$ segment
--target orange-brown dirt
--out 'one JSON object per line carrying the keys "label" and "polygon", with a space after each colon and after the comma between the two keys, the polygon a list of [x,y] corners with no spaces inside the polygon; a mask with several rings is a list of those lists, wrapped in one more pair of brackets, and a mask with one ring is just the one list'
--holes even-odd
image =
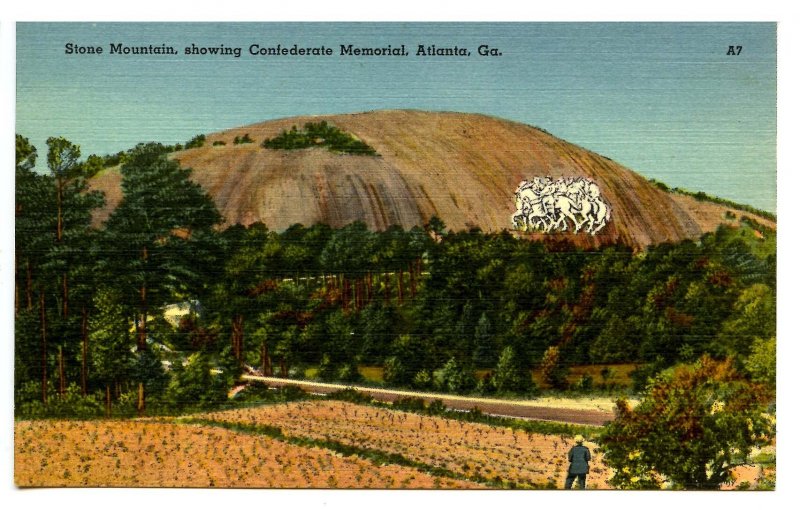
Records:
{"label": "orange-brown dirt", "polygon": [[[573,444],[571,438],[531,433],[505,428],[364,406],[335,401],[318,401],[209,413],[202,416],[210,420],[253,425],[268,425],[280,427],[285,435],[338,441],[344,444],[399,454],[418,462],[447,469],[462,476],[512,482],[521,487],[530,486],[562,488],[567,468],[567,453]],[[588,443],[594,457],[586,487],[605,489],[610,488],[607,482],[612,473],[602,462],[596,445]]]}
{"label": "orange-brown dirt", "polygon": [[[19,421],[15,423],[14,454],[14,482],[21,487],[203,487],[300,488],[483,488],[489,487],[463,478],[499,481],[519,487],[562,487],[567,467],[566,454],[573,441],[569,437],[528,433],[518,430],[333,401],[314,401],[203,414],[198,417],[221,422],[279,427],[284,436],[332,441],[359,448],[399,455],[422,464],[451,471],[449,477],[434,476],[421,470],[390,463],[377,464],[355,456],[343,456],[325,448],[294,445],[264,436],[233,432],[219,426],[181,424],[155,420],[109,420],[89,421],[61,420]],[[586,487],[607,490],[611,470],[602,463],[602,456],[595,444],[587,441],[593,456]],[[736,468],[734,484],[722,487],[728,490],[746,482],[753,488],[762,471],[756,465]]]}
{"label": "orange-brown dirt", "polygon": [[[262,222],[271,229],[282,230],[296,223],[310,225],[322,222],[337,228],[357,220],[378,231],[394,224],[407,228],[425,223],[435,214],[454,230],[480,227],[485,233],[511,229],[510,216],[515,211],[513,196],[518,183],[535,176],[586,177],[598,183],[602,195],[611,206],[611,222],[598,234],[527,234],[534,239],[567,239],[584,249],[608,242],[621,242],[638,249],[660,242],[696,238],[727,221],[724,213],[732,208],[660,190],[638,174],[606,158],[527,125],[476,114],[391,110],[355,114],[296,117],[265,122],[208,135],[205,146],[173,154],[183,167],[193,168],[192,178],[210,193],[228,224]],[[265,138],[277,136],[284,129],[324,120],[357,137],[377,150],[379,157],[336,154],[320,147],[297,150],[268,150],[259,146]],[[107,207],[96,215],[97,223],[105,219],[121,199],[119,170],[110,168],[93,179],[91,186],[107,193]],[[248,134],[256,143],[233,145],[233,138]],[[775,223],[736,210],[736,217],[749,216],[774,229]],[[214,141],[225,141],[225,146],[213,146]]]}
{"label": "orange-brown dirt", "polygon": [[344,457],[326,449],[296,446],[268,438],[237,433],[216,427],[133,421],[22,421],[15,424],[14,482],[21,487],[219,487],[304,488],[484,488],[476,483],[433,476],[415,469],[391,464],[379,466],[358,457]]}

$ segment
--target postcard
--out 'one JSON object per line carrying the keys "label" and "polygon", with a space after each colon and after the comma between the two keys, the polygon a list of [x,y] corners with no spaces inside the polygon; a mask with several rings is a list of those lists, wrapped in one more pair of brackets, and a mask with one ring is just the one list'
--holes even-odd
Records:
{"label": "postcard", "polygon": [[456,22],[94,23],[17,22],[14,302],[14,483],[19,487],[174,487],[291,489],[774,490],[776,477],[776,136],[776,23],[466,23]]}

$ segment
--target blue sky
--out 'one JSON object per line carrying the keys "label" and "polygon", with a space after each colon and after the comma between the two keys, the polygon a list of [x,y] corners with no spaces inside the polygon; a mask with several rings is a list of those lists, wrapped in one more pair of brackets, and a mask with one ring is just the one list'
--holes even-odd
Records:
{"label": "blue sky", "polygon": [[[197,134],[285,116],[406,108],[483,113],[538,126],[562,138],[608,156],[647,177],[692,190],[699,190],[772,211],[776,211],[776,29],[773,23],[628,23],[606,24],[567,23],[497,24],[471,23],[243,24],[23,23],[17,25],[17,132],[29,137],[44,155],[47,136],[64,136],[81,145],[84,154],[119,152],[143,141],[182,142]],[[248,46],[295,45],[314,47],[325,45],[334,49],[332,57],[260,57],[247,54]],[[407,45],[410,57],[339,57],[339,44],[362,46]],[[171,45],[181,53],[175,57],[109,55],[109,43]],[[243,56],[186,57],[183,48],[192,45],[242,47]],[[468,48],[473,56],[460,58],[414,56],[418,44]],[[63,49],[68,42],[103,47],[103,55],[66,56]],[[476,48],[483,43],[501,49],[502,57],[478,57]],[[729,45],[743,46],[738,56],[726,55]]]}

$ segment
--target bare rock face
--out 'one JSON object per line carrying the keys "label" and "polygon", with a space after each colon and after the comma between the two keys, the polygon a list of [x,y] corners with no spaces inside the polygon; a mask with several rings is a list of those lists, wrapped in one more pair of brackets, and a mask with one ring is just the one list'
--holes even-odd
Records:
{"label": "bare rock face", "polygon": [[[609,223],[594,236],[587,233],[519,233],[533,239],[565,239],[584,249],[619,241],[637,249],[661,242],[697,238],[729,220],[725,214],[729,207],[665,192],[632,171],[604,157],[560,139],[531,126],[476,114],[411,111],[378,111],[365,113],[279,119],[207,135],[205,146],[172,154],[182,165],[193,169],[192,178],[210,193],[228,224],[262,222],[271,229],[282,230],[296,223],[310,225],[323,222],[338,228],[354,221],[363,221],[370,229],[381,230],[394,224],[407,228],[425,223],[435,214],[452,230],[479,228],[487,233],[513,229],[510,219],[516,209],[514,199],[518,183],[539,176],[549,176],[554,180],[581,177],[595,182],[611,210]],[[293,127],[324,120],[375,148],[379,156],[340,154],[318,147],[296,150],[262,149],[261,142]],[[106,192],[108,206],[95,217],[102,223],[121,200],[119,171],[111,169],[93,179],[91,187]],[[233,145],[234,138],[248,135],[255,143]],[[759,222],[775,228],[774,222],[754,217]],[[736,218],[753,215],[734,210]]]}

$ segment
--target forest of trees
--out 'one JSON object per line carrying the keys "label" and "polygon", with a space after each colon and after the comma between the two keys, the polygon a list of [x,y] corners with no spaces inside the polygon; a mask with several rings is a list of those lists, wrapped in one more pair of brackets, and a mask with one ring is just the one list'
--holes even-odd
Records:
{"label": "forest of trees", "polygon": [[[121,157],[123,200],[102,226],[92,226],[92,213],[104,200],[100,193],[87,191],[87,178],[96,173],[97,156],[81,160],[79,147],[62,138],[47,139],[47,173],[33,170],[39,154],[26,138],[16,135],[15,380],[17,414],[47,414],[66,401],[109,409],[175,409],[219,403],[246,364],[272,376],[301,377],[309,367],[323,380],[359,381],[358,366],[382,366],[387,385],[449,391],[512,394],[532,391],[531,367],[547,368],[549,387],[562,387],[564,366],[629,362],[641,365],[633,377],[638,388],[663,369],[703,357],[729,358],[751,378],[774,386],[776,245],[775,232],[743,218],[735,228],[723,226],[697,241],[663,244],[638,253],[617,245],[584,252],[567,243],[531,242],[506,233],[452,232],[435,216],[423,227],[372,232],[362,222],[335,229],[325,225],[295,226],[278,233],[260,225],[221,227],[222,218],[211,199],[158,144],[141,144]],[[174,324],[163,318],[164,308],[179,303],[191,311]],[[477,369],[489,370],[485,378],[474,377]]]}

